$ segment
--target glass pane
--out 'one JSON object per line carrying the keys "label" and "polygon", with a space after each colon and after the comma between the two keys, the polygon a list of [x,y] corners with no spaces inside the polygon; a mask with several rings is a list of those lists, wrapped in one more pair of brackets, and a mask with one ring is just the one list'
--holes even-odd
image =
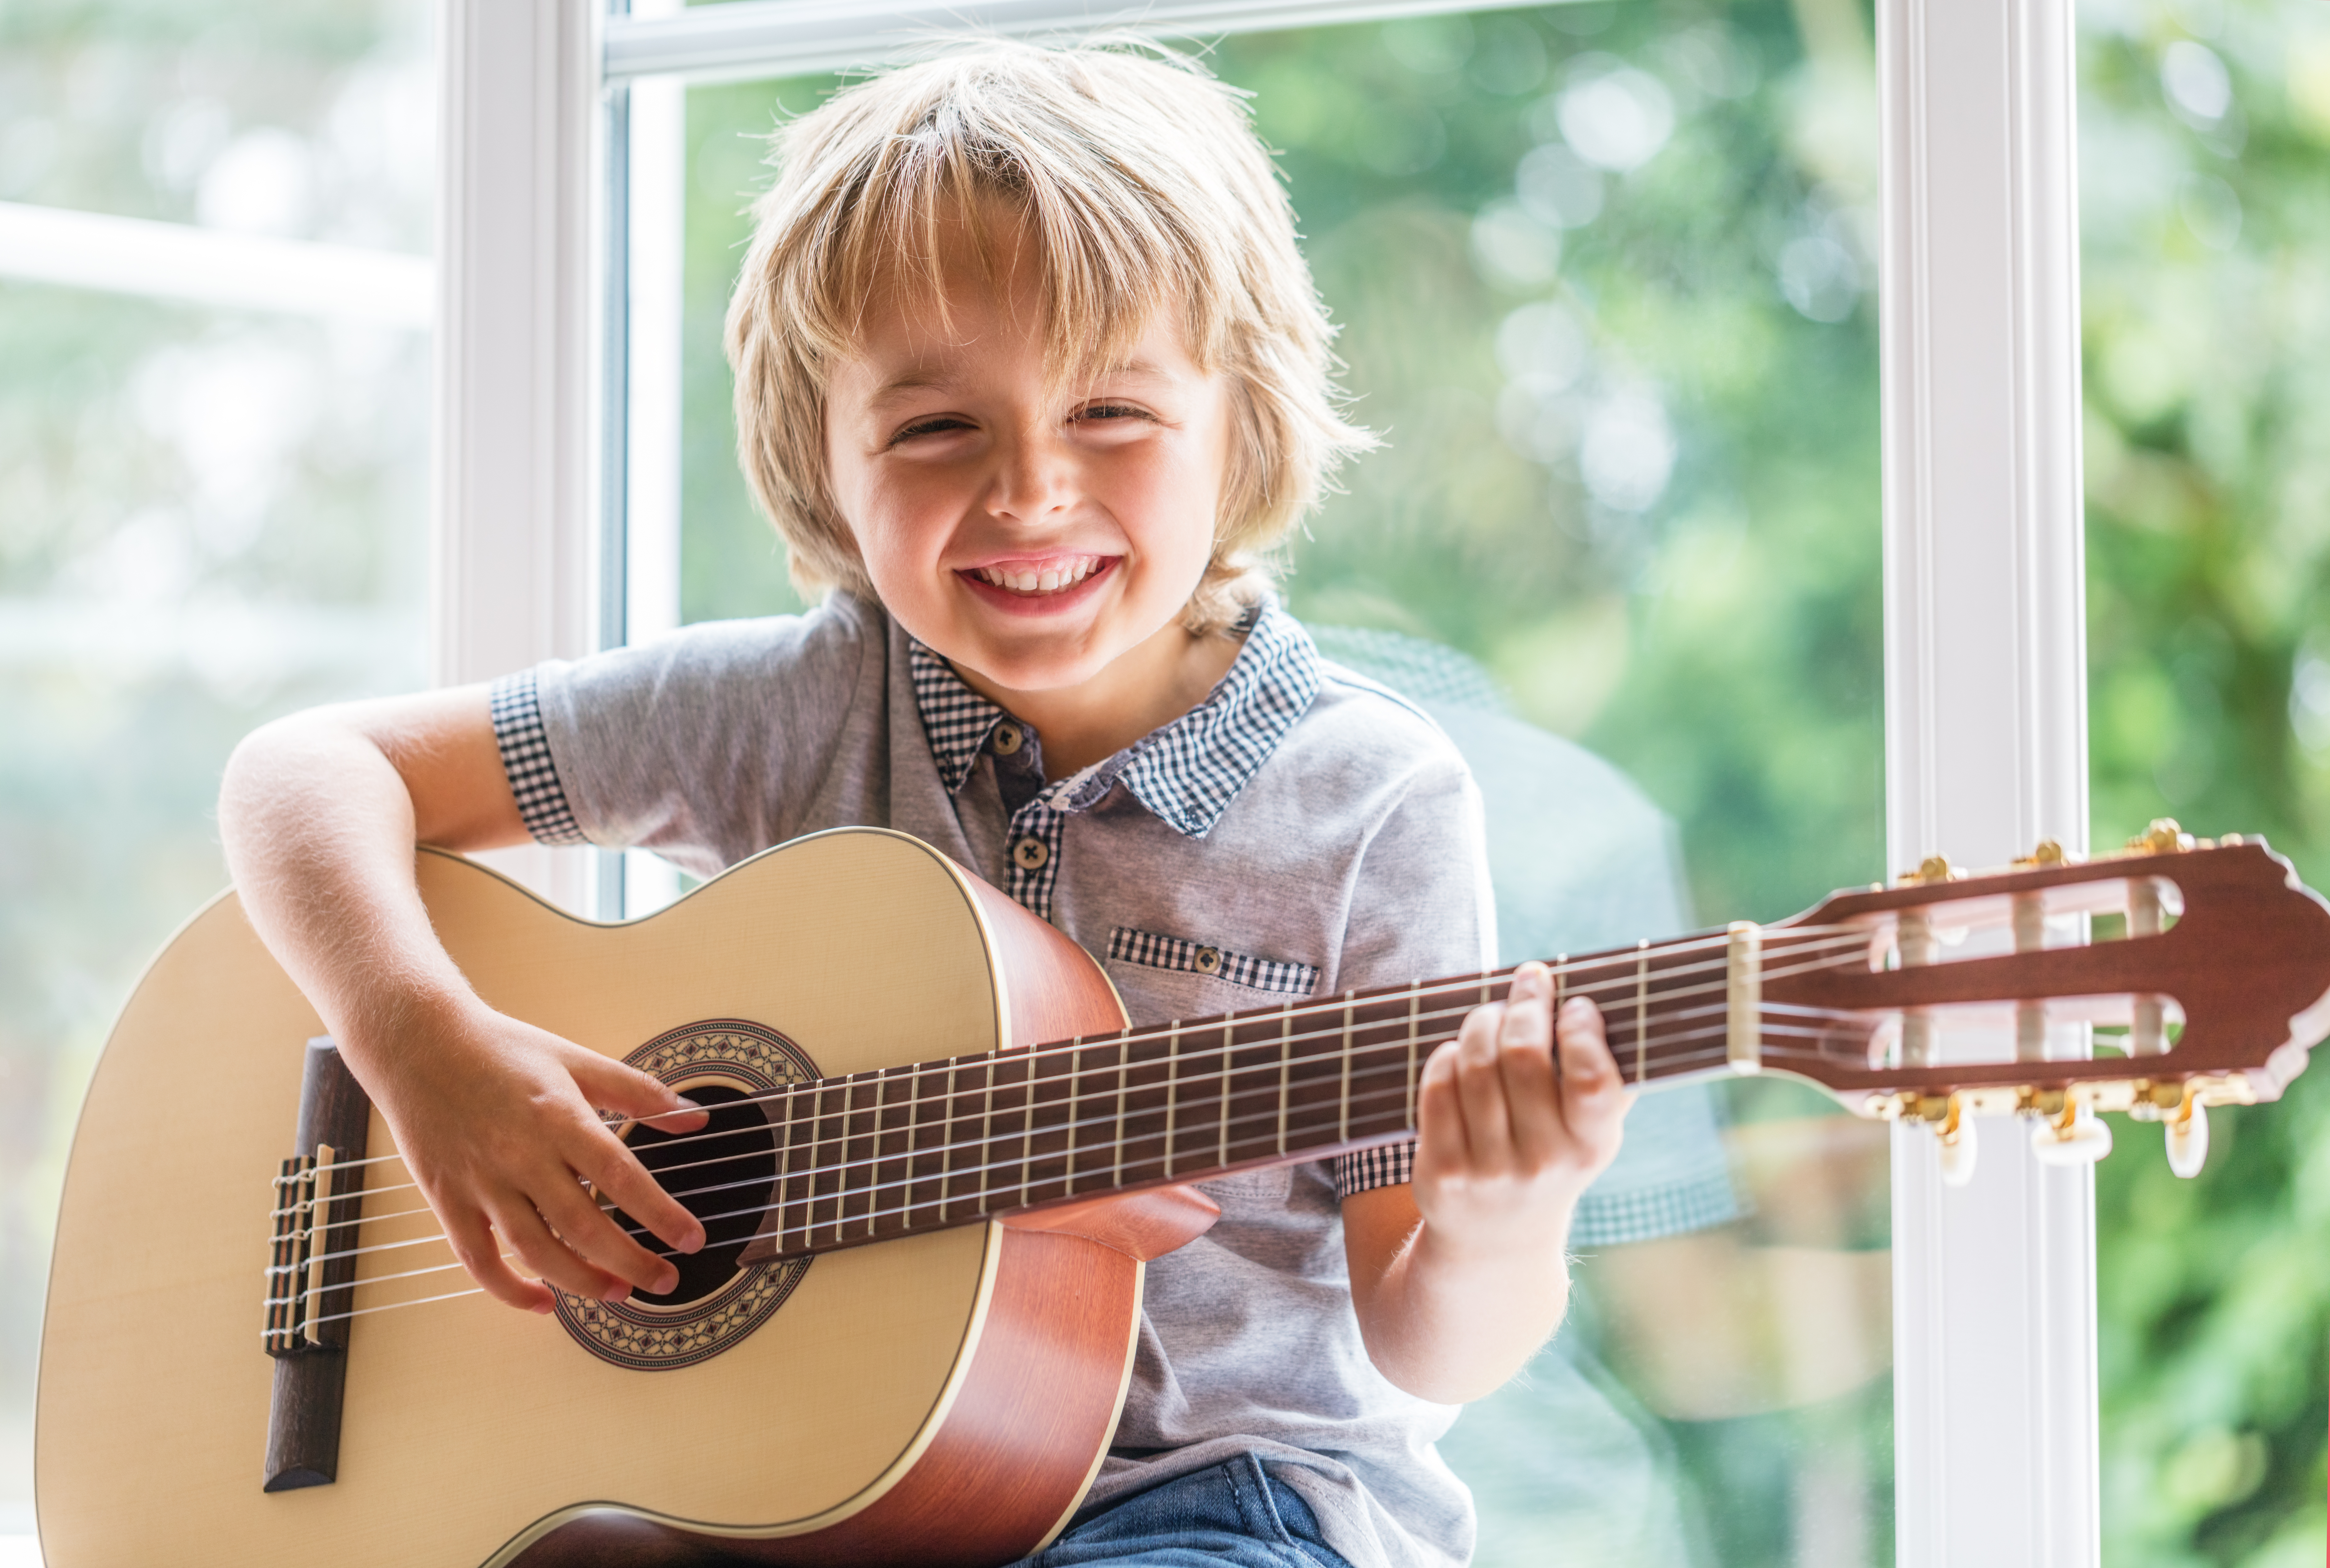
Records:
{"label": "glass pane", "polygon": [[[108,1028],[145,962],[175,926],[225,885],[213,815],[220,769],[236,738],[270,716],[325,700],[423,684],[430,368],[426,334],[355,324],[230,313],[0,280],[0,1538],[32,1532],[31,1394],[57,1189],[81,1091]],[[1,21],[0,197],[426,252],[431,153],[426,5],[13,7]]]}
{"label": "glass pane", "polygon": [[[2104,848],[2170,814],[2198,833],[2260,832],[2317,889],[2330,879],[2330,12],[2306,0],[2085,0],[2080,8],[2080,114],[2093,837]],[[2330,1079],[2318,1066],[2274,1106],[2211,1112],[2212,1155],[2198,1179],[2181,1183],[2166,1168],[2157,1126],[2118,1125],[2119,1152],[2098,1174],[2105,1554],[2115,1563],[2313,1563],[2325,1553],[2325,1331],[2330,1331],[2330,1278],[2324,1274]]]}
{"label": "glass pane", "polygon": [[[1713,919],[1784,917],[1835,887],[1883,876],[1874,77],[1868,13],[1856,0],[1578,5],[1229,37],[1208,58],[1253,103],[1288,179],[1361,422],[1386,436],[1293,546],[1287,597],[1327,651],[1424,701],[1466,752],[1488,795],[1506,960],[1624,945]],[[1646,1096],[1632,1115],[1628,1151],[1579,1220],[1581,1299],[1562,1335],[1514,1384],[1467,1411],[1443,1447],[1482,1505],[1482,1563],[1858,1564],[1892,1560],[1887,1139],[1802,1087],[1776,1080]],[[719,329],[771,125],[832,90],[831,78],[694,88],[687,95],[682,614],[688,620],[794,609],[779,551],[738,478]]]}

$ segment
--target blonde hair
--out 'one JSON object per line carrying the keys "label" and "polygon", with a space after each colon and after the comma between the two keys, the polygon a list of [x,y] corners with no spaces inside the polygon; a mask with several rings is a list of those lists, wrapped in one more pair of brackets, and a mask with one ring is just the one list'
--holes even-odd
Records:
{"label": "blonde hair", "polygon": [[872,597],[872,586],[829,482],[824,430],[827,367],[853,349],[876,285],[895,278],[939,297],[942,233],[952,219],[971,224],[991,266],[993,213],[1022,226],[1040,263],[1047,370],[1060,379],[1121,359],[1160,308],[1179,310],[1184,347],[1203,372],[1225,374],[1231,390],[1233,436],[1209,563],[1182,620],[1199,636],[1227,628],[1268,582],[1268,556],[1320,497],[1337,464],[1374,440],[1341,417],[1331,377],[1332,329],[1296,244],[1292,209],[1239,95],[1179,54],[1102,40],[1066,49],[992,41],[863,81],[780,128],[772,141],[776,181],[753,206],[754,233],[726,318],[741,463],[756,499],[786,542],[792,581],[807,595],[838,586]]}

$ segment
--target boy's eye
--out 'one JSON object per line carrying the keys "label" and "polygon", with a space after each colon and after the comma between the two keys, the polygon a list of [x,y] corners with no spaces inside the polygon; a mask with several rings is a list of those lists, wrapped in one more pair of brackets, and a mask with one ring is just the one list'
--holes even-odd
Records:
{"label": "boy's eye", "polygon": [[1150,417],[1147,411],[1132,404],[1103,402],[1088,404],[1077,411],[1075,417],[1080,420],[1106,420],[1145,419]]}
{"label": "boy's eye", "polygon": [[938,415],[912,423],[896,432],[888,443],[893,446],[919,436],[971,428],[968,422],[952,415]]}

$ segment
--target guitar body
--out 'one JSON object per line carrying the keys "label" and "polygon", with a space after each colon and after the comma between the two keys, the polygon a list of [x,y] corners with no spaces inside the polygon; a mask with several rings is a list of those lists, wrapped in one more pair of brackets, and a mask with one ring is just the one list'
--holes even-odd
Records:
{"label": "guitar body", "polygon": [[[227,895],[181,930],[140,984],[106,1048],[81,1119],[64,1185],[42,1351],[36,1454],[39,1524],[50,1568],[201,1560],[259,1568],[677,1563],[724,1553],[758,1563],[995,1564],[1033,1550],[1066,1522],[1105,1452],[1130,1373],[1146,1249],[1113,1238],[980,1223],[792,1260],[791,1291],[734,1344],[695,1363],[643,1370],[589,1353],[562,1321],[517,1313],[479,1294],[349,1319],[342,1434],[332,1483],[263,1493],[273,1368],[260,1338],[271,1177],[291,1145],[306,1041],[323,1027]],[[1105,975],[1068,940],[911,838],[851,829],[772,850],[644,921],[607,927],[571,918],[468,860],[424,851],[421,892],[447,947],[487,1002],[616,1058],[698,1021],[745,1021],[777,1033],[828,1076],[1121,1028],[1124,1017]],[[364,1254],[355,1300],[459,1291],[459,1271],[367,1288],[377,1278],[450,1258],[436,1244]],[[410,1188],[365,1193],[366,1247],[436,1233]],[[367,1154],[393,1152],[389,1129],[373,1114]],[[370,1188],[403,1183],[401,1164],[372,1165]]]}

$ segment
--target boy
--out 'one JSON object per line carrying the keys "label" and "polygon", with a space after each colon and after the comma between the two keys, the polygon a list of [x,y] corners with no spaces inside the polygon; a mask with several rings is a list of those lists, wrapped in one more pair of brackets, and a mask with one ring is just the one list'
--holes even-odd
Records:
{"label": "boy", "polygon": [[[1486,967],[1493,946],[1476,795],[1449,743],[1397,698],[1320,660],[1252,563],[1301,516],[1339,456],[1365,443],[1331,404],[1326,328],[1271,166],[1233,95],[1179,61],[996,43],[863,82],[788,128],[729,319],[743,461],[805,588],[831,591],[807,616],[692,628],[672,639],[476,688],[305,714],[257,733],[230,764],[221,809],[228,855],[252,919],[338,1037],[471,1274],[503,1301],[546,1311],[552,1286],[595,1297],[669,1288],[672,1266],[616,1231],[582,1181],[686,1252],[703,1232],[619,1145],[593,1108],[688,1126],[684,1100],[620,1064],[484,1008],[435,943],[412,889],[414,840],[468,849],[535,839],[649,846],[702,875],[800,832],[852,822],[893,826],[926,839],[1103,956],[1135,1024]],[[1590,1003],[1549,1017],[1549,980],[1533,966],[1429,1060],[1417,1145],[1211,1183],[1224,1213],[1211,1232],[1151,1268],[1133,1382],[1113,1451],[1052,1563],[1460,1563],[1471,1550],[1470,1500],[1431,1448],[1459,1403],[1502,1383],[1553,1329],[1567,1295],[1564,1237],[1577,1195],[1615,1152],[1624,1097]]]}

